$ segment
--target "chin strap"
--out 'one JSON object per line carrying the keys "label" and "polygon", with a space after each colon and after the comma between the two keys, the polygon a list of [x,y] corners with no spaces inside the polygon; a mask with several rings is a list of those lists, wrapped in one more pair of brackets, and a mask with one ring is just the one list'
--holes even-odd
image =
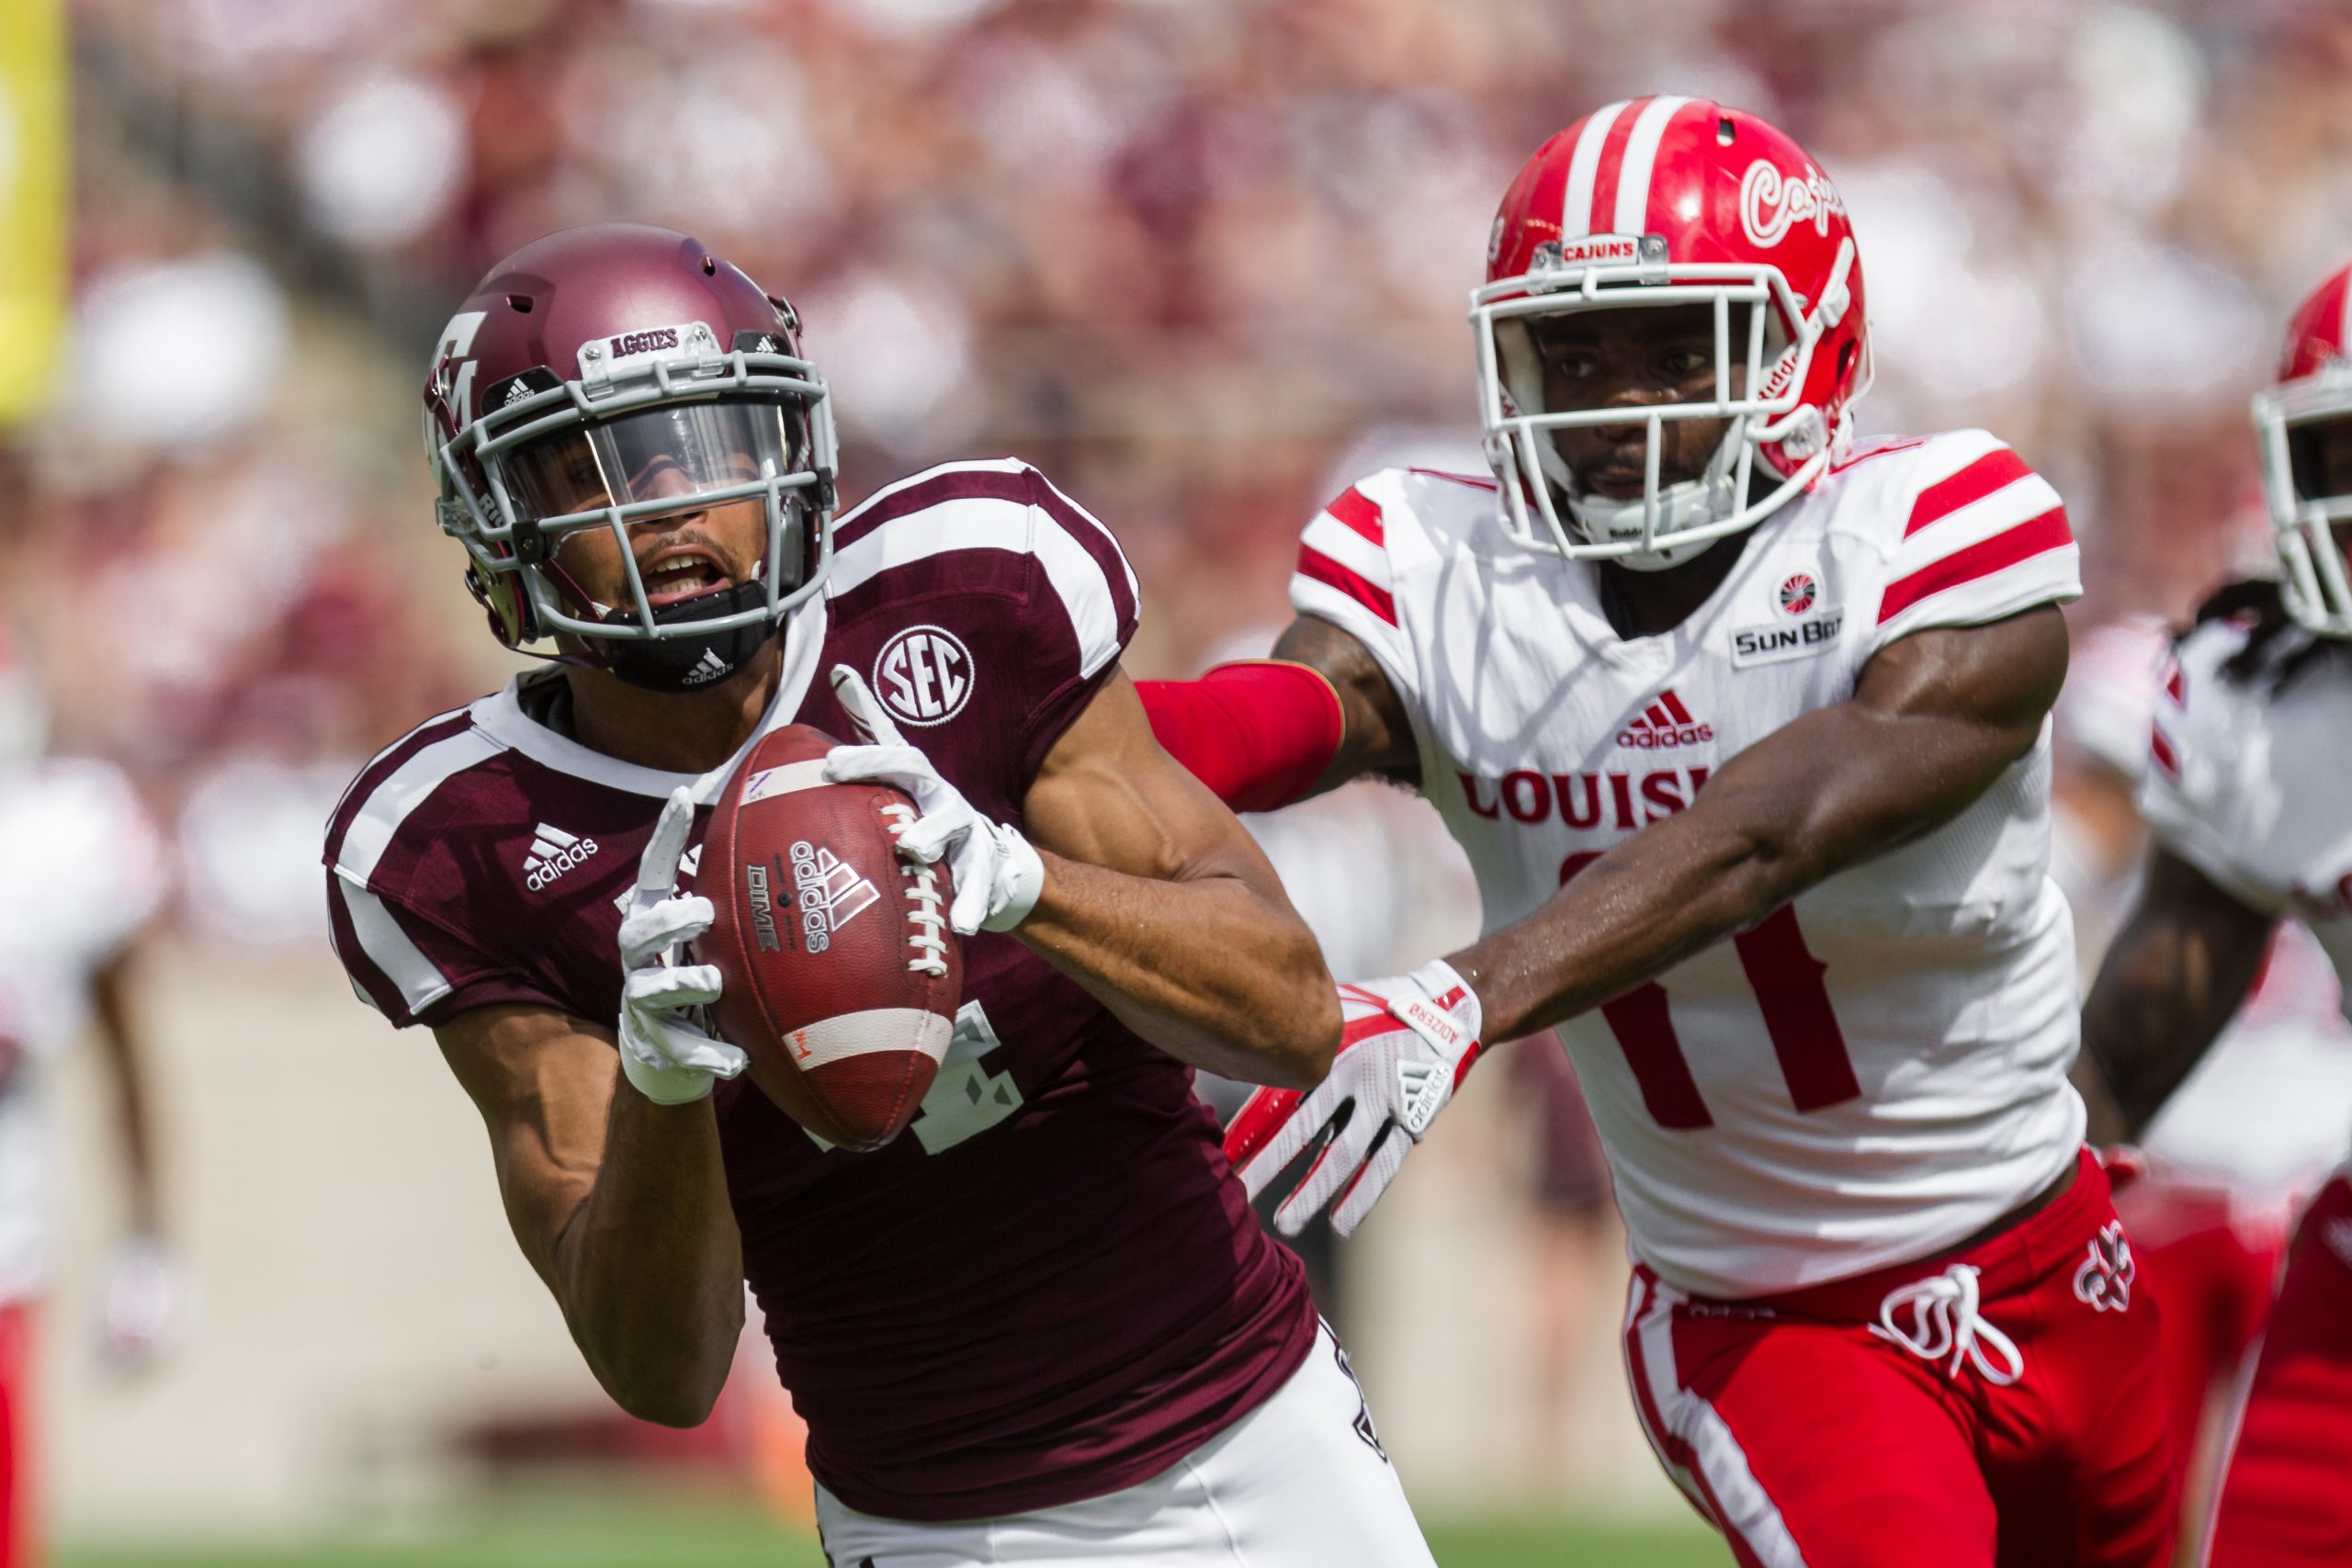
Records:
{"label": "chin strap", "polygon": [[[1705,525],[1731,514],[1741,502],[1734,489],[1738,448],[1747,440],[1747,420],[1739,417],[1731,422],[1702,476],[1659,489],[1657,531],[1661,534]],[[1619,502],[1597,496],[1577,496],[1571,486],[1562,485],[1557,491],[1577,525],[1590,544],[1634,541],[1642,536],[1646,510],[1645,498]],[[1663,570],[1692,559],[1714,541],[1702,540],[1611,558],[1627,570],[1645,572]]]}
{"label": "chin strap", "polygon": [[[630,639],[594,639],[603,664],[626,683],[656,692],[677,693],[697,690],[729,678],[749,663],[781,628],[781,620],[768,620],[699,636]],[[656,625],[705,618],[718,619],[757,607],[765,602],[765,586],[756,579],[721,592],[701,595],[654,610]],[[609,624],[632,625],[635,618],[626,610],[612,610],[601,617]]]}

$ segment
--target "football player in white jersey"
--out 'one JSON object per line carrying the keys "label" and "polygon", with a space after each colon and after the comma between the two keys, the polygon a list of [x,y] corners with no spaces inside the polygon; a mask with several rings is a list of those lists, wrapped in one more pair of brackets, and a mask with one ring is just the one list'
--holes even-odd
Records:
{"label": "football player in white jersey", "polygon": [[1373,773],[1412,784],[1440,809],[1479,875],[1485,937],[1412,975],[1341,988],[1348,1026],[1331,1077],[1303,1099],[1258,1097],[1227,1137],[1254,1188],[1321,1143],[1279,1219],[1295,1229],[1329,1202],[1342,1231],[1360,1221],[1487,1041],[1557,1026],[1592,1105],[1636,1257],[1625,1344],[1634,1398],[1662,1463],[1747,1564],[2158,1564],[2170,1553],[2168,1451],[2154,1321],[2066,1075],[2077,1044],[2075,967],[2066,904],[2050,880],[2049,716],[2067,663],[2060,604],[2079,594],[2077,554],[2058,496],[2001,442],[1980,432],[1855,444],[1847,419],[1870,367],[1859,257],[1836,189],[1792,139],[1750,114],[1663,96],[1607,106],[1542,147],[1506,194],[1472,313],[1492,478],[1390,470],[1362,479],[1308,525],[1275,659],[1146,693],[1163,742],[1229,797],[1263,805]]}
{"label": "football player in white jersey", "polygon": [[[2291,919],[2275,925],[2251,992],[2195,1071],[2135,1142],[2145,1171],[2117,1192],[2142,1279],[2160,1293],[2162,1335],[2184,1535],[2196,1531],[2220,1475],[2215,1448],[2227,1427],[2215,1395],[2233,1391],[2265,1325],[2298,1215],[2346,1154],[2352,1136],[2352,1034],[2335,968],[2309,930]],[[2087,980],[2139,901],[2151,837],[2138,803],[2154,763],[2150,732],[2174,662],[2172,631],[2155,618],[2133,616],[2075,635],[2057,718],[2052,872],[2075,912],[2077,945]],[[2201,619],[2225,618],[2239,608],[2278,604],[2275,582],[2234,584],[2204,609]]]}
{"label": "football player in white jersey", "polygon": [[[2255,415],[2282,579],[2226,591],[2177,648],[2158,706],[2141,803],[2156,840],[2140,904],[2110,949],[2084,1011],[2085,1069],[2098,1137],[2136,1139],[2201,1057],[2256,985],[2275,926],[2290,918],[2306,925],[2352,989],[2352,804],[2343,783],[2346,735],[2352,733],[2352,593],[2345,547],[2352,528],[2352,266],[2334,273],[2292,317],[2277,385],[2256,398]],[[2262,1343],[2208,1533],[2205,1561],[2220,1568],[2352,1561],[2352,1167],[2323,1186],[2300,1224]]]}
{"label": "football player in white jersey", "polygon": [[54,1059],[87,1033],[107,1056],[130,1226],[100,1286],[100,1351],[119,1371],[137,1371],[164,1348],[181,1293],[161,1235],[159,1196],[141,1045],[126,997],[132,953],[162,899],[167,876],[158,837],[126,778],[106,762],[42,756],[47,717],[33,679],[0,629],[0,1568],[17,1568],[40,1559],[28,1482],[35,1440],[28,1412],[39,1306],[50,1284],[62,1178],[48,1083]]}

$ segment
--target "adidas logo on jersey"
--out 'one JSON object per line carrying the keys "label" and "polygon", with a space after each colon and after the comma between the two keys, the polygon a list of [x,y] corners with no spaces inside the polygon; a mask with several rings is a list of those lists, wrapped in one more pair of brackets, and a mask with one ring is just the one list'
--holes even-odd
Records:
{"label": "adidas logo on jersey", "polygon": [[683,683],[688,686],[699,685],[726,676],[731,672],[732,665],[718,658],[714,649],[705,649],[700,660],[683,676]]}
{"label": "adidas logo on jersey", "polygon": [[579,838],[543,822],[537,827],[532,846],[525,860],[526,886],[532,892],[540,891],[553,883],[568,871],[598,852],[599,846],[593,838]]}
{"label": "adidas logo on jersey", "polygon": [[1670,688],[1660,694],[1616,737],[1620,748],[1656,750],[1712,743],[1715,738],[1711,725],[1697,722]]}
{"label": "adidas logo on jersey", "polygon": [[805,950],[813,954],[827,950],[831,937],[858,914],[880,900],[878,891],[854,868],[842,861],[831,851],[799,840],[789,847]]}

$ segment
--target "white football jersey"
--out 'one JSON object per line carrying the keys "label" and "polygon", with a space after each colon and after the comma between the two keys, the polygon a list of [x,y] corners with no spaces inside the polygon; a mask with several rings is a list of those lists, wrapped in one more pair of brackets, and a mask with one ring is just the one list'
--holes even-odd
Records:
{"label": "white football jersey", "polygon": [[[1914,843],[1829,879],[1756,926],[1561,1028],[1612,1164],[1619,1202],[1638,1255],[1676,1287],[1717,1297],[1753,1297],[1856,1274],[1944,1249],[2033,1195],[2075,1158],[2085,1112],[2064,1076],[2076,1048],[2078,994],[2068,908],[2050,878],[2049,732],[1961,818]],[[2079,594],[2077,555],[2055,491],[1994,437],[1974,432],[1869,445],[1757,527],[1726,581],[1682,626],[1657,637],[1621,638],[1603,613],[1596,568],[1517,547],[1503,535],[1491,480],[1394,469],[1363,479],[1308,525],[1291,595],[1296,610],[1338,623],[1374,651],[1412,717],[1423,785],[1476,870],[1488,931],[1525,919],[1593,858],[1684,807],[1730,757],[1807,713],[1851,697],[1863,665],[1889,641],[1928,627],[1982,624]]]}
{"label": "white football jersey", "polygon": [[166,873],[158,839],[127,780],[110,765],[88,760],[55,760],[0,771],[0,1301],[15,1300],[40,1288],[47,1269],[56,1176],[41,1081],[48,1060],[78,1039],[89,1024],[92,980],[153,913],[164,891]]}
{"label": "white football jersey", "polygon": [[[2343,1159],[2352,1124],[2352,1032],[2335,968],[2315,937],[2297,919],[2279,922],[2254,987],[2229,1026],[2144,1131],[2139,1142],[2176,1182],[2226,1190],[2237,1201],[2267,1210],[2308,1194],[2320,1176]],[[2056,717],[2060,768],[2069,748],[2143,791],[2153,767],[2151,729],[2166,686],[2175,686],[2172,637],[2161,622],[2137,617],[2099,627],[2075,639]],[[2052,870],[2075,914],[2078,953],[2086,977],[2096,975],[2109,945],[2138,903],[2144,880],[2144,853],[2110,871],[2098,830],[2069,813],[2062,787],[2055,827]]]}
{"label": "white football jersey", "polygon": [[2283,665],[2312,648],[2311,635],[2295,629],[2280,634],[2264,649],[2259,666],[2243,677],[2223,673],[2222,666],[2247,645],[2246,626],[2218,619],[2196,628],[2177,649],[2155,715],[2152,764],[2143,781],[2141,807],[2159,842],[2248,907],[2276,918],[2299,918],[2319,942],[2346,990],[2352,990],[2352,804],[2345,791],[2343,761],[2352,725],[2352,649],[2323,649],[2281,681]]}

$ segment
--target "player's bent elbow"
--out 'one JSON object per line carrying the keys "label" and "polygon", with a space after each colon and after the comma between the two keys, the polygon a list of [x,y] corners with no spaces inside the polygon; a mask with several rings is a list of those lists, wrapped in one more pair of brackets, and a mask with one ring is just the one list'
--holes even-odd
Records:
{"label": "player's bent elbow", "polygon": [[1318,950],[1310,964],[1314,978],[1297,992],[1284,1030],[1265,1041],[1261,1054],[1267,1068],[1262,1079],[1272,1087],[1306,1091],[1320,1084],[1329,1071],[1337,1053],[1342,1028],[1342,1017],[1337,991],[1321,962]]}
{"label": "player's bent elbow", "polygon": [[648,1368],[629,1377],[608,1375],[599,1377],[609,1396],[629,1416],[657,1425],[680,1429],[696,1427],[708,1418],[724,1386],[732,1357],[723,1360],[709,1357],[710,1365],[662,1369]]}
{"label": "player's bent elbow", "polygon": [[626,1398],[616,1393],[616,1402],[625,1413],[635,1418],[662,1427],[684,1429],[699,1427],[708,1418],[715,1406],[718,1390],[715,1385],[707,1392],[679,1388],[639,1393]]}

